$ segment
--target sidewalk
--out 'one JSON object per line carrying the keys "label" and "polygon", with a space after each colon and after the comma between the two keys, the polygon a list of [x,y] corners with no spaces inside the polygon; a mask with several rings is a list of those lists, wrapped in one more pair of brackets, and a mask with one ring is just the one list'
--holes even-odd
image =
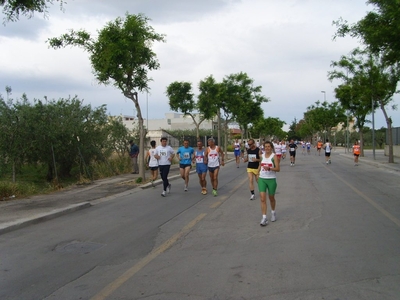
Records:
{"label": "sidewalk", "polygon": [[[138,176],[130,173],[110,178],[95,181],[89,185],[81,186],[77,185],[58,192],[21,199],[14,199],[6,201],[0,201],[0,235],[8,232],[43,221],[55,218],[62,215],[92,206],[105,201],[111,200],[123,195],[131,194],[136,187],[147,188],[151,184],[146,184],[138,186],[135,181]],[[377,167],[400,172],[400,158],[395,158],[395,164],[388,164],[388,157],[385,157],[383,150],[376,150],[374,160],[372,150],[365,150],[365,157],[360,157],[359,164],[368,164]],[[339,155],[353,160],[353,153],[346,153],[344,148],[336,147],[333,152],[333,155]],[[169,178],[172,179],[179,177],[179,164],[172,165]],[[161,184],[160,178],[155,184]],[[233,162],[233,157],[231,153],[229,156]],[[196,172],[192,168],[192,172]],[[145,176],[149,176],[148,172]]]}
{"label": "sidewalk", "polygon": [[[364,150],[364,157],[359,157],[359,164],[368,164],[380,168],[385,168],[391,170],[400,172],[400,158],[394,156],[394,163],[388,164],[389,157],[384,155],[384,149],[375,149],[375,158],[373,154],[373,150],[367,149],[369,150]],[[345,151],[345,148],[339,147],[335,147],[332,154],[338,154],[344,157],[348,158],[352,160],[355,159],[352,152]]]}

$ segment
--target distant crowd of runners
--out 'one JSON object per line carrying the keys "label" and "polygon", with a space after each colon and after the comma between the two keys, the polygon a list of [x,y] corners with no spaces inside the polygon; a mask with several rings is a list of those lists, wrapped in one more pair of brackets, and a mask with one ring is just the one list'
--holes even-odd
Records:
{"label": "distant crowd of runners", "polygon": [[[264,141],[260,144],[253,139],[241,143],[236,139],[233,145],[236,167],[239,168],[241,161],[247,164],[247,174],[251,200],[255,200],[255,184],[257,184],[260,196],[262,218],[259,225],[264,226],[268,225],[267,208],[267,194],[270,204],[270,221],[275,222],[277,218],[275,210],[276,204],[275,194],[277,188],[276,173],[280,171],[280,162],[286,158],[286,153],[289,152],[290,162],[291,167],[295,166],[296,150],[301,147],[303,155],[310,155],[312,146],[309,141],[297,143],[293,140],[289,142],[281,141]],[[212,137],[207,140],[208,147],[204,147],[203,142],[199,140],[195,149],[190,146],[188,140],[184,140],[183,145],[175,152],[173,148],[167,144],[168,138],[164,137],[160,139],[161,145],[157,146],[155,141],[150,141],[151,149],[146,152],[146,163],[151,172],[151,183],[154,187],[159,172],[163,183],[162,197],[166,197],[171,191],[171,186],[168,177],[173,158],[177,156],[179,163],[180,175],[184,182],[184,191],[188,192],[190,169],[195,166],[201,190],[201,194],[205,195],[208,193],[207,186],[207,172],[209,176],[213,196],[218,196],[218,176],[220,167],[225,165],[224,153]],[[327,138],[325,143],[319,140],[315,146],[316,150],[315,154],[320,156],[323,149],[326,164],[332,164],[330,155],[333,147]],[[131,152],[135,151],[134,155],[131,154],[134,173],[137,173],[137,159],[138,147],[131,142]],[[353,144],[354,161],[356,167],[360,153],[360,147],[357,141]]]}

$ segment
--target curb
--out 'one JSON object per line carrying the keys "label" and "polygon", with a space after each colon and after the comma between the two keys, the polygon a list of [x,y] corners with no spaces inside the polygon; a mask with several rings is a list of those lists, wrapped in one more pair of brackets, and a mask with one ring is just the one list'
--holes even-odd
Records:
{"label": "curb", "polygon": [[74,204],[67,207],[53,210],[45,213],[41,213],[28,218],[20,219],[20,220],[7,223],[0,225],[0,235],[5,233],[19,229],[27,226],[56,218],[63,215],[83,209],[91,207],[91,203],[87,202],[82,202],[84,203]]}
{"label": "curb", "polygon": [[[121,196],[132,194],[134,189],[94,200],[90,202],[84,202],[67,206],[67,207],[57,209],[44,213],[40,213],[28,218],[24,218],[16,221],[5,223],[0,225],[0,235],[6,233],[25,227],[42,222],[56,218],[60,216],[94,206],[95,205],[115,199]],[[139,187],[142,189],[146,189],[152,187],[151,183],[147,183]],[[170,177],[169,176],[169,180],[173,180],[180,177],[180,175],[174,175]],[[162,179],[158,179],[155,181],[155,185],[158,185],[162,183]],[[190,170],[190,174],[196,173],[195,169],[191,171]],[[231,162],[230,158],[227,162]]]}
{"label": "curb", "polygon": [[[371,165],[378,168],[390,169],[391,171],[400,172],[400,169],[388,163],[384,163],[376,161],[370,160],[360,160],[362,161],[358,163],[363,163]],[[340,156],[345,157],[352,160],[354,159],[353,156],[349,156],[349,154],[339,154]]]}

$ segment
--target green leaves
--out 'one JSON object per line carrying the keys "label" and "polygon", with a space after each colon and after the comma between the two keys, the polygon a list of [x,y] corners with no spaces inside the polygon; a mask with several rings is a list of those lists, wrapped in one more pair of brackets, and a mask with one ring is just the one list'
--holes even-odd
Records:
{"label": "green leaves", "polygon": [[82,101],[76,97],[72,98],[55,100],[35,100],[33,105],[24,97],[16,102],[12,98],[7,102],[0,98],[0,125],[2,132],[0,139],[0,160],[2,164],[9,164],[13,161],[17,167],[25,163],[48,166],[48,179],[50,180],[56,176],[53,170],[57,170],[59,176],[70,176],[72,168],[80,168],[82,161],[88,165],[92,162],[102,160],[113,152],[117,153],[125,151],[129,133],[127,129],[123,126],[122,121],[117,119],[109,121],[105,106],[92,109],[90,105],[84,106]]}
{"label": "green leaves", "polygon": [[192,88],[191,83],[187,82],[179,82],[175,81],[170,84],[167,88],[166,93],[169,99],[169,103],[170,107],[173,111],[181,111],[184,115],[191,113],[195,110],[196,106],[194,99],[194,95],[192,92]]}

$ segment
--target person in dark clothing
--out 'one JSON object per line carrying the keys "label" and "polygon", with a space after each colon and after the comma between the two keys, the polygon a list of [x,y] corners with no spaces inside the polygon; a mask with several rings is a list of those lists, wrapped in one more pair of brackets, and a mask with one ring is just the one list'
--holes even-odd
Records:
{"label": "person in dark clothing", "polygon": [[130,152],[129,154],[131,158],[132,166],[133,171],[132,174],[137,174],[139,173],[138,160],[139,148],[132,140],[129,141],[130,147]]}

